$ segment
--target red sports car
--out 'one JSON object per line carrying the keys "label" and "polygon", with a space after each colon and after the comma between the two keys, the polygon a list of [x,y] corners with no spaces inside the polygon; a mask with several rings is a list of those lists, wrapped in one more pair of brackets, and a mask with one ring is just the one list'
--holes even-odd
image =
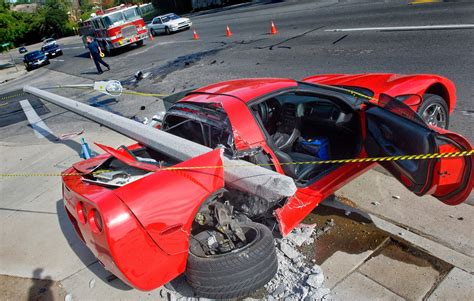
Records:
{"label": "red sports car", "polygon": [[[212,298],[230,298],[243,296],[262,286],[274,276],[278,265],[272,233],[266,225],[276,222],[282,235],[286,235],[296,226],[324,199],[348,182],[379,163],[417,196],[428,194],[449,205],[455,205],[464,201],[472,191],[474,176],[472,156],[436,159],[324,164],[297,164],[302,162],[466,151],[472,149],[470,143],[460,135],[447,131],[448,113],[455,107],[454,85],[447,79],[432,75],[403,76],[391,74],[368,74],[364,75],[318,75],[299,81],[287,79],[242,79],[214,84],[191,92],[168,110],[160,129],[216,150],[184,162],[139,144],[117,149],[98,145],[107,153],[78,163],[63,173],[63,189],[65,208],[79,236],[106,268],[126,283],[140,290],[151,290],[159,287],[183,273],[197,295]],[[249,161],[293,178],[298,190],[292,197],[276,200],[267,200],[229,187],[223,182],[222,155]],[[166,167],[191,167],[183,170],[171,170]]]}

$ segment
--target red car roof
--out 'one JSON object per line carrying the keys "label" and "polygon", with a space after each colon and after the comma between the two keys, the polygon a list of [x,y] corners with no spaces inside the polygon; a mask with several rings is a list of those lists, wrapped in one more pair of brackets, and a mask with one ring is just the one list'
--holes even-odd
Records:
{"label": "red car roof", "polygon": [[221,94],[230,95],[238,98],[245,102],[247,102],[255,98],[281,89],[294,87],[297,86],[297,82],[291,79],[273,78],[255,78],[253,79],[243,79],[227,81],[209,85],[198,89],[190,93],[191,95],[194,93],[198,93]]}

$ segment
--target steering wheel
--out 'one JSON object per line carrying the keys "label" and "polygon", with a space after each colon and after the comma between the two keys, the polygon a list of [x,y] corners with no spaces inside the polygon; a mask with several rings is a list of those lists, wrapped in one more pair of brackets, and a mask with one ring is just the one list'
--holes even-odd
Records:
{"label": "steering wheel", "polygon": [[258,112],[262,121],[265,127],[269,120],[269,108],[267,103],[265,102],[263,102],[258,105]]}

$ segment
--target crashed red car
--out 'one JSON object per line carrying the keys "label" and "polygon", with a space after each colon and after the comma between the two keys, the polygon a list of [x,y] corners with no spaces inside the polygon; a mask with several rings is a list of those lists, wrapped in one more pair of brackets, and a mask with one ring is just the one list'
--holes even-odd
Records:
{"label": "crashed red car", "polygon": [[[368,74],[364,75],[318,75],[299,81],[287,79],[243,79],[214,84],[191,92],[168,110],[160,129],[216,150],[183,162],[139,144],[117,149],[98,145],[107,153],[78,163],[64,172],[63,187],[65,208],[79,236],[107,269],[126,283],[140,290],[151,290],[159,287],[183,273],[197,295],[212,298],[230,298],[243,296],[262,286],[274,276],[278,265],[272,233],[266,225],[277,223],[281,235],[286,235],[296,226],[324,199],[353,179],[378,164],[384,167],[408,189],[419,196],[430,195],[449,205],[459,204],[468,197],[474,184],[473,157],[330,164],[297,164],[310,161],[455,152],[473,149],[470,143],[460,135],[441,128],[448,125],[447,115],[439,119],[438,108],[427,124],[416,112],[423,114],[433,103],[451,113],[455,104],[454,86],[449,80],[435,75],[402,76],[390,74]],[[293,178],[298,190],[292,197],[276,200],[268,200],[226,187],[222,165],[222,156],[244,159]],[[192,167],[188,169],[172,170],[168,167]]]}

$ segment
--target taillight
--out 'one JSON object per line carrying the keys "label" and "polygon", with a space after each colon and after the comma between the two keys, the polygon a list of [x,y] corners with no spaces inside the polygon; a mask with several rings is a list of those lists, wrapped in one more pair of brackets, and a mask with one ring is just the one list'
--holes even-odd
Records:
{"label": "taillight", "polygon": [[102,219],[98,210],[94,209],[93,209],[89,212],[88,217],[89,225],[91,229],[94,233],[98,233],[102,231],[103,225]]}
{"label": "taillight", "polygon": [[85,207],[84,207],[82,202],[78,202],[76,206],[76,210],[77,216],[78,219],[81,224],[85,224],[86,222],[87,213]]}

